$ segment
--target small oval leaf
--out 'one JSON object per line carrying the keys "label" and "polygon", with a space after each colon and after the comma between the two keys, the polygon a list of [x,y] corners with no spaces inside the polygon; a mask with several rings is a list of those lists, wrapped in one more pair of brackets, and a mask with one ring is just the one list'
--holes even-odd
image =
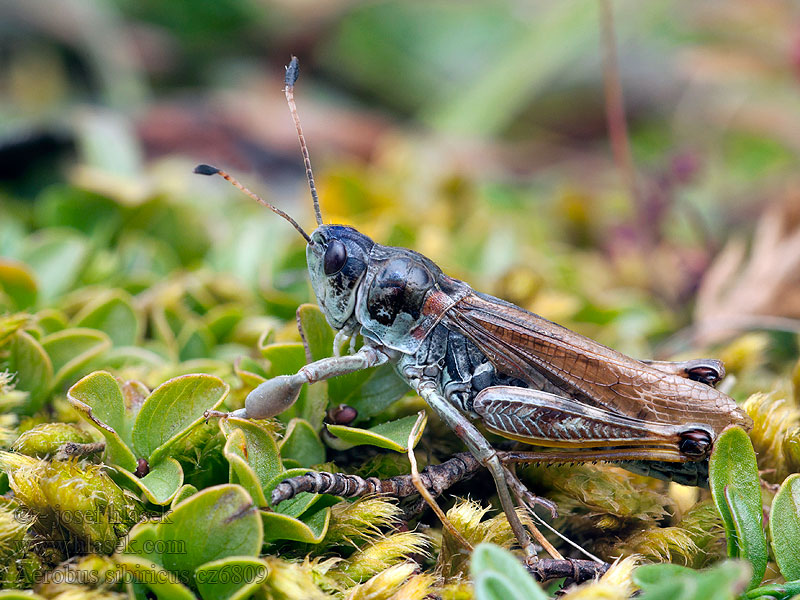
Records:
{"label": "small oval leaf", "polygon": [[539,586],[517,558],[509,551],[490,543],[482,543],[474,548],[470,567],[470,571],[475,587],[475,594],[476,600],[547,600],[548,596]]}
{"label": "small oval leaf", "polygon": [[244,433],[241,429],[234,429],[228,437],[222,453],[228,461],[230,466],[229,481],[240,485],[245,488],[258,507],[263,507],[267,505],[267,501],[264,495],[262,485],[256,472],[248,462],[247,440]]}
{"label": "small oval leaf", "polygon": [[181,502],[185,500],[199,491],[194,485],[188,484],[184,484],[177,492],[171,501],[170,508],[173,509]]}
{"label": "small oval leaf", "polygon": [[296,461],[300,467],[310,467],[323,463],[326,459],[326,451],[316,432],[308,422],[303,419],[292,419],[289,424],[279,447],[282,458]]}
{"label": "small oval leaf", "polygon": [[166,505],[170,503],[182,485],[184,480],[183,469],[178,461],[168,456],[166,459],[150,467],[148,474],[141,478],[126,470],[120,470],[121,474],[131,483],[143,493],[148,501],[157,505]]}
{"label": "small oval leaf", "polygon": [[162,559],[160,551],[163,545],[158,542],[158,532],[157,523],[149,521],[143,521],[133,526],[125,538],[122,553],[136,556],[148,559],[156,564],[161,565]]}
{"label": "small oval leaf", "polygon": [[269,574],[268,567],[264,561],[257,558],[247,557],[228,557],[201,565],[196,571],[195,576],[199,593],[203,600],[240,600],[246,598],[260,585],[265,581]]}
{"label": "small oval leaf", "polygon": [[57,388],[65,384],[72,378],[94,358],[111,347],[111,340],[106,334],[98,330],[82,328],[70,328],[49,335],[42,339],[42,346],[52,360],[55,373],[52,387]]}
{"label": "small oval leaf", "polygon": [[25,414],[33,414],[39,410],[49,395],[54,371],[51,359],[38,341],[25,331],[19,330],[13,336],[10,346],[8,360],[8,370],[16,373],[16,389],[30,393],[27,400],[19,410]]}
{"label": "small oval leaf", "polygon": [[32,273],[24,263],[5,258],[0,259],[0,289],[13,301],[14,307],[17,311],[26,309],[32,306],[36,303],[37,295],[37,287],[36,282]]}
{"label": "small oval leaf", "polygon": [[320,506],[299,518],[277,512],[260,511],[266,540],[288,540],[316,544],[321,542],[324,538],[329,526],[331,513],[330,507]]}
{"label": "small oval leaf", "polygon": [[642,590],[639,598],[646,600],[730,600],[738,596],[744,589],[751,576],[750,566],[745,560],[726,560],[704,570],[696,570],[680,565],[662,563],[641,566],[634,571],[632,579]]}
{"label": "small oval leaf", "polygon": [[241,486],[226,484],[207,488],[193,495],[176,506],[167,520],[158,524],[158,535],[166,547],[184,547],[186,552],[164,553],[163,559],[164,567],[176,573],[191,574],[202,564],[232,556],[257,556],[261,548],[263,537],[261,520],[251,498]]}
{"label": "small oval leaf", "polygon": [[135,421],[132,432],[132,443],[139,456],[147,457],[150,463],[158,462],[172,444],[202,421],[204,412],[218,407],[227,395],[230,386],[216,376],[201,374],[195,374],[176,377],[164,383],[154,390],[145,401]]}
{"label": "small oval leaf", "polygon": [[22,261],[26,263],[35,274],[41,303],[51,302],[69,290],[75,283],[89,255],[89,244],[86,237],[69,230],[52,228],[40,231],[29,237],[21,256]]}
{"label": "small oval leaf", "polygon": [[86,305],[75,317],[73,321],[76,327],[82,327],[100,330],[108,335],[114,346],[132,346],[138,341],[141,333],[141,320],[129,294],[121,290],[117,290],[103,295]]}
{"label": "small oval leaf", "polygon": [[733,558],[740,556],[750,561],[753,570],[750,587],[757,586],[763,578],[766,568],[768,553],[766,539],[763,527],[763,516],[761,490],[755,453],[751,441],[743,429],[734,427],[723,432],[717,440],[709,464],[709,483],[715,504],[723,520],[728,541],[728,555]]}
{"label": "small oval leaf", "polygon": [[[220,420],[220,428],[225,436],[229,438],[237,430],[241,431],[242,436],[236,443],[226,447],[231,454],[235,454],[245,460],[255,475],[262,490],[276,477],[284,471],[280,458],[278,447],[275,441],[268,431],[261,424],[249,420],[230,417]],[[245,446],[240,445],[244,440]]]}
{"label": "small oval leaf", "polygon": [[792,474],[784,482],[773,500],[769,524],[773,554],[782,574],[787,581],[800,580],[800,474]]}
{"label": "small oval leaf", "polygon": [[116,561],[120,568],[132,575],[155,594],[159,600],[195,600],[194,594],[173,574],[147,558],[131,555],[117,555]]}
{"label": "small oval leaf", "polygon": [[132,473],[137,467],[137,460],[129,446],[131,421],[127,416],[123,394],[117,381],[109,372],[99,371],[86,376],[71,387],[67,393],[68,401],[78,410],[80,415],[96,427],[106,440],[106,454],[110,463]]}
{"label": "small oval leaf", "polygon": [[[417,415],[413,415],[387,422],[368,429],[363,429],[347,426],[327,425],[327,431],[344,441],[355,446],[360,445],[370,445],[401,452],[407,452],[408,440],[417,420]],[[418,443],[427,422],[427,415],[420,424],[414,444]]]}

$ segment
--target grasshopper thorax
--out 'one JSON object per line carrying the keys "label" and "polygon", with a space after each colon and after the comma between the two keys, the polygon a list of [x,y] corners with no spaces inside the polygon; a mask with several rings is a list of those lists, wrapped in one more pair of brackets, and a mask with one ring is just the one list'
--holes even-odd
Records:
{"label": "grasshopper thorax", "polygon": [[311,283],[318,302],[330,325],[337,330],[342,328],[354,315],[359,286],[367,271],[370,251],[375,244],[370,238],[350,227],[339,225],[322,225],[313,232],[306,253]]}
{"label": "grasshopper thorax", "polygon": [[446,311],[471,290],[468,285],[445,276],[431,260],[411,250],[380,245],[351,227],[336,225],[321,225],[311,236],[311,242],[307,247],[307,259],[311,282],[318,302],[329,324],[336,329],[359,326],[363,335],[389,349],[412,355]]}

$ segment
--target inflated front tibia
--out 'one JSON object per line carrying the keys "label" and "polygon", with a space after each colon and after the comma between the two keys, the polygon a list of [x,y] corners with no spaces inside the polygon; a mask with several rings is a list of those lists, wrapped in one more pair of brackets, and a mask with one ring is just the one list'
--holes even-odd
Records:
{"label": "inflated front tibia", "polygon": [[247,418],[254,419],[269,418],[275,416],[290,407],[297,400],[304,381],[296,375],[287,376],[285,375],[272,378],[256,387],[247,397],[245,401],[245,407]]}

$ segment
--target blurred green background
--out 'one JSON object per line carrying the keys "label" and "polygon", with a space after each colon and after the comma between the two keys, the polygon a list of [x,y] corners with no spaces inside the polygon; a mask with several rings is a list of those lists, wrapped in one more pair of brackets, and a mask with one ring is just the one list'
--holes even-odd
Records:
{"label": "blurred green background", "polygon": [[[451,274],[631,353],[671,355],[720,341],[749,328],[796,331],[800,308],[798,152],[800,148],[800,6],[791,1],[612,1],[618,61],[635,174],[633,191],[613,161],[606,120],[601,5],[596,0],[457,2],[433,1],[101,0],[3,0],[0,11],[0,254],[32,264],[39,288],[34,307],[58,304],[70,314],[67,292],[95,285],[122,287],[134,295],[188,268],[232,273],[274,316],[290,318],[298,302],[309,299],[300,238],[284,223],[221,182],[191,175],[197,161],[223,166],[309,227],[312,221],[296,138],[281,90],[283,67],[294,53],[302,63],[296,97],[317,174],[326,221],[351,223],[381,242],[411,247],[430,256]],[[74,262],[52,265],[42,254],[65,256],[62,240],[68,238]]]}

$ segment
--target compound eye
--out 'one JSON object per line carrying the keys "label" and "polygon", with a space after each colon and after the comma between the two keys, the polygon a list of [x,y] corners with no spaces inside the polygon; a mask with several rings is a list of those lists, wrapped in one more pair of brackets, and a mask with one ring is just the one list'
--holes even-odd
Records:
{"label": "compound eye", "polygon": [[328,276],[338,273],[344,266],[347,260],[347,253],[345,245],[340,241],[334,238],[328,245],[323,261],[324,273]]}
{"label": "compound eye", "polygon": [[703,430],[695,429],[682,432],[680,435],[679,450],[688,457],[702,457],[706,456],[710,449],[712,444],[712,439],[708,432]]}

